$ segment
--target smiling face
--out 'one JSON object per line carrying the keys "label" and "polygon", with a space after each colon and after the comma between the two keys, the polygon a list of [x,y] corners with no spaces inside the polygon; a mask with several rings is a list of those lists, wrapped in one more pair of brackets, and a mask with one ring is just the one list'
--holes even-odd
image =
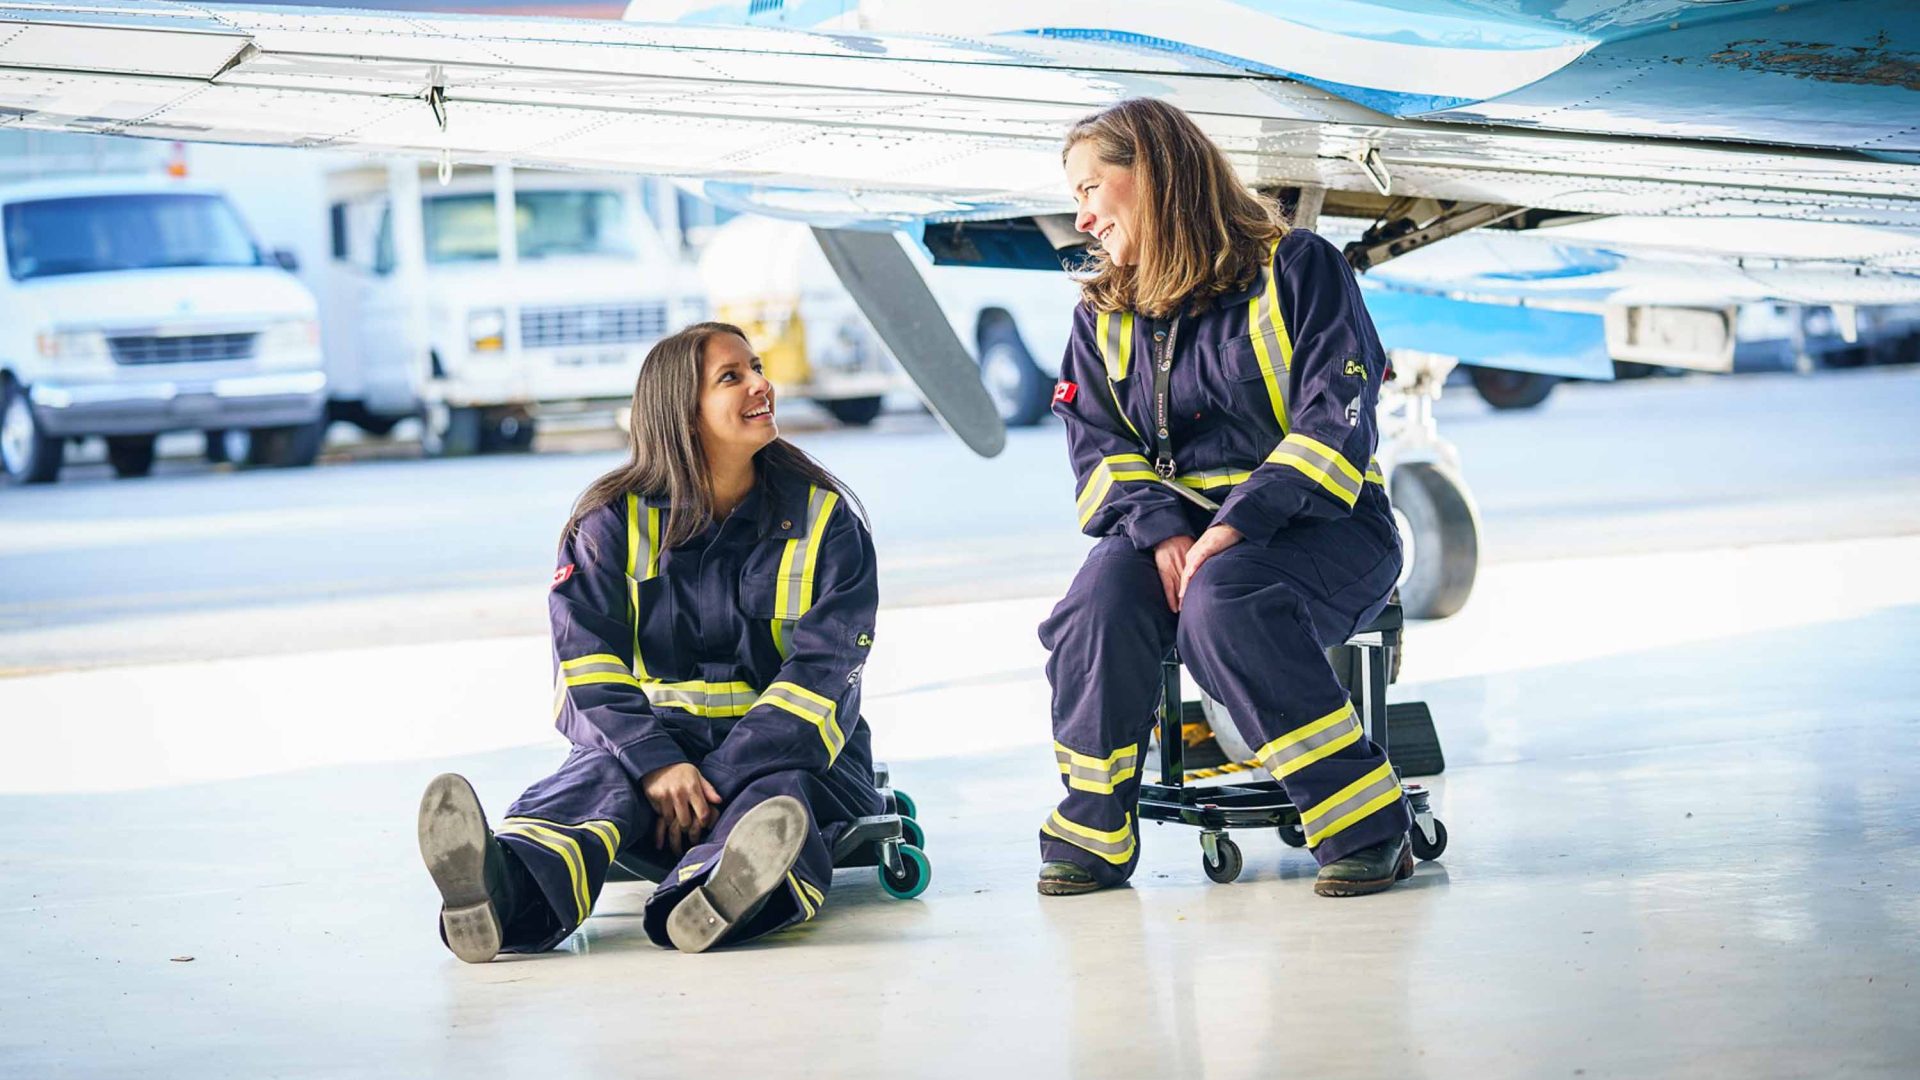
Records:
{"label": "smiling face", "polygon": [[703,352],[697,410],[698,428],[702,443],[709,455],[736,452],[755,453],[779,436],[774,417],[774,388],[762,372],[761,362],[746,341],[730,333],[717,333],[707,339]]}
{"label": "smiling face", "polygon": [[1097,240],[1115,265],[1132,266],[1138,263],[1138,225],[1136,176],[1132,167],[1112,164],[1100,160],[1095,139],[1087,138],[1074,143],[1065,156],[1065,171],[1078,208],[1074,227]]}

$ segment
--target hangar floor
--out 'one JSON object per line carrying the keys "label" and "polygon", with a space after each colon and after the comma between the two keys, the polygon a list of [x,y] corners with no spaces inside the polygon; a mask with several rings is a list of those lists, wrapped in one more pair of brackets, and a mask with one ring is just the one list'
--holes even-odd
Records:
{"label": "hangar floor", "polygon": [[[1044,604],[1003,602],[890,611],[882,629],[907,661],[871,693],[877,745],[921,804],[937,877],[919,901],[890,901],[867,872],[843,871],[819,920],[754,947],[689,958],[648,945],[636,917],[646,886],[612,885],[586,928],[558,953],[469,968],[446,955],[433,934],[435,898],[412,849],[412,807],[424,779],[441,764],[467,772],[495,811],[557,760],[555,745],[488,752],[440,762],[357,760],[288,773],[87,796],[54,793],[0,798],[11,827],[0,842],[0,937],[10,944],[0,1048],[8,1076],[272,1076],[917,1075],[1236,1076],[1275,1071],[1353,1076],[1910,1076],[1920,1057],[1920,791],[1919,539],[1891,539],[1584,560],[1545,579],[1541,563],[1493,568],[1466,615],[1416,632],[1399,697],[1424,696],[1438,715],[1451,763],[1435,786],[1453,846],[1388,895],[1340,902],[1311,895],[1312,860],[1269,836],[1246,836],[1247,874],[1227,887],[1205,881],[1191,832],[1152,826],[1132,889],[1049,900],[1033,894],[1034,830],[1053,794],[1030,627]],[[306,658],[303,716],[366,710],[365,687],[343,685],[324,654]],[[919,666],[956,633],[1008,646],[960,670]],[[198,692],[246,685],[254,660],[204,665]],[[97,709],[114,710],[120,689],[94,672]]]}

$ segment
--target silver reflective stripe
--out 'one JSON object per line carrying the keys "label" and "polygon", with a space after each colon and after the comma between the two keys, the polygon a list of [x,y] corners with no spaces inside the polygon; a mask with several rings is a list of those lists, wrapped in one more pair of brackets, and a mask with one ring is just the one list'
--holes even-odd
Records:
{"label": "silver reflective stripe", "polygon": [[1400,783],[1390,765],[1383,764],[1365,777],[1306,811],[1300,817],[1310,845],[1316,845],[1324,839],[1344,830],[1351,822],[1344,819],[1373,801],[1400,794]]}
{"label": "silver reflective stripe", "polygon": [[1302,729],[1305,734],[1293,733],[1269,744],[1256,755],[1277,778],[1282,778],[1330,754],[1333,750],[1359,739],[1362,729],[1350,703],[1333,714]]}
{"label": "silver reflective stripe", "polygon": [[563,672],[568,681],[580,676],[594,674],[609,674],[630,675],[630,671],[625,664],[602,662],[563,666]]}
{"label": "silver reflective stripe", "polygon": [[1097,855],[1111,863],[1123,864],[1131,858],[1135,848],[1135,840],[1132,830],[1132,813],[1127,814],[1122,828],[1111,833],[1103,832],[1069,821],[1057,809],[1042,827],[1042,832]]}
{"label": "silver reflective stripe", "polygon": [[1253,467],[1239,468],[1228,466],[1221,468],[1199,471],[1182,475],[1177,478],[1179,482],[1187,486],[1204,490],[1220,487],[1232,487],[1249,478]]}
{"label": "silver reflective stripe", "polygon": [[745,684],[710,684],[698,682],[674,683],[647,683],[643,685],[643,691],[651,703],[657,706],[679,708],[696,715],[726,717],[745,715],[758,694]]}
{"label": "silver reflective stripe", "polygon": [[835,759],[844,746],[846,738],[837,723],[837,704],[830,701],[824,703],[815,696],[805,693],[797,685],[788,683],[775,683],[756,698],[755,704],[768,704],[786,711],[812,724],[818,729],[829,754],[830,762]]}
{"label": "silver reflective stripe", "polygon": [[1106,328],[1103,352],[1103,359],[1110,381],[1122,381],[1126,375],[1123,347],[1126,343],[1122,333],[1129,321],[1124,313],[1103,313],[1102,318]]}
{"label": "silver reflective stripe", "polygon": [[779,610],[782,617],[797,618],[805,613],[808,600],[803,587],[806,581],[805,569],[809,566],[812,548],[821,541],[820,533],[824,531],[821,512],[831,494],[817,486],[812,487],[807,514],[808,528],[806,535],[794,541],[786,566],[789,571],[779,583],[784,592],[784,606]]}
{"label": "silver reflective stripe", "polygon": [[1282,463],[1284,459],[1291,458],[1310,466],[1306,471],[1316,479],[1345,493],[1345,501],[1350,504],[1358,500],[1363,484],[1351,477],[1334,461],[1327,455],[1313,448],[1289,439],[1283,441],[1268,458],[1269,462]]}
{"label": "silver reflective stripe", "polygon": [[1102,794],[1114,794],[1114,787],[1137,774],[1138,747],[1129,747],[1117,752],[1110,760],[1079,754],[1056,743],[1056,758],[1061,772],[1068,777],[1069,786]]}

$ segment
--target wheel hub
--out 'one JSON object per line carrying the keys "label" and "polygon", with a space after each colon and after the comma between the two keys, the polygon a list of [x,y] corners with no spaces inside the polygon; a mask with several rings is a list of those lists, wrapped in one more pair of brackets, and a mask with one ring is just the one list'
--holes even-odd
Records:
{"label": "wheel hub", "polygon": [[34,434],[30,406],[23,393],[15,393],[11,398],[4,412],[0,414],[0,458],[8,472],[18,474],[25,470],[31,451],[31,444]]}

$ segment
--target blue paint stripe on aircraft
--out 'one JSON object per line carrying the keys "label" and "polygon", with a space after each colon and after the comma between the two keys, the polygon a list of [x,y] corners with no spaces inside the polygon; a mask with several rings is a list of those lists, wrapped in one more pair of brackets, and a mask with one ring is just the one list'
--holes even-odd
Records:
{"label": "blue paint stripe on aircraft", "polygon": [[1151,35],[1103,29],[1041,28],[1025,32],[1037,36],[1133,47],[1203,59],[1251,72],[1316,86],[1346,100],[1391,116],[1410,116],[1456,108],[1474,103],[1473,98],[1400,93],[1313,78],[1272,65]]}
{"label": "blue paint stripe on aircraft", "polygon": [[1607,352],[1604,318],[1600,315],[1463,301],[1433,295],[1370,287],[1366,290],[1366,304],[1383,344],[1390,349],[1402,348],[1458,357],[1463,363],[1573,378],[1610,380],[1614,372]]}

